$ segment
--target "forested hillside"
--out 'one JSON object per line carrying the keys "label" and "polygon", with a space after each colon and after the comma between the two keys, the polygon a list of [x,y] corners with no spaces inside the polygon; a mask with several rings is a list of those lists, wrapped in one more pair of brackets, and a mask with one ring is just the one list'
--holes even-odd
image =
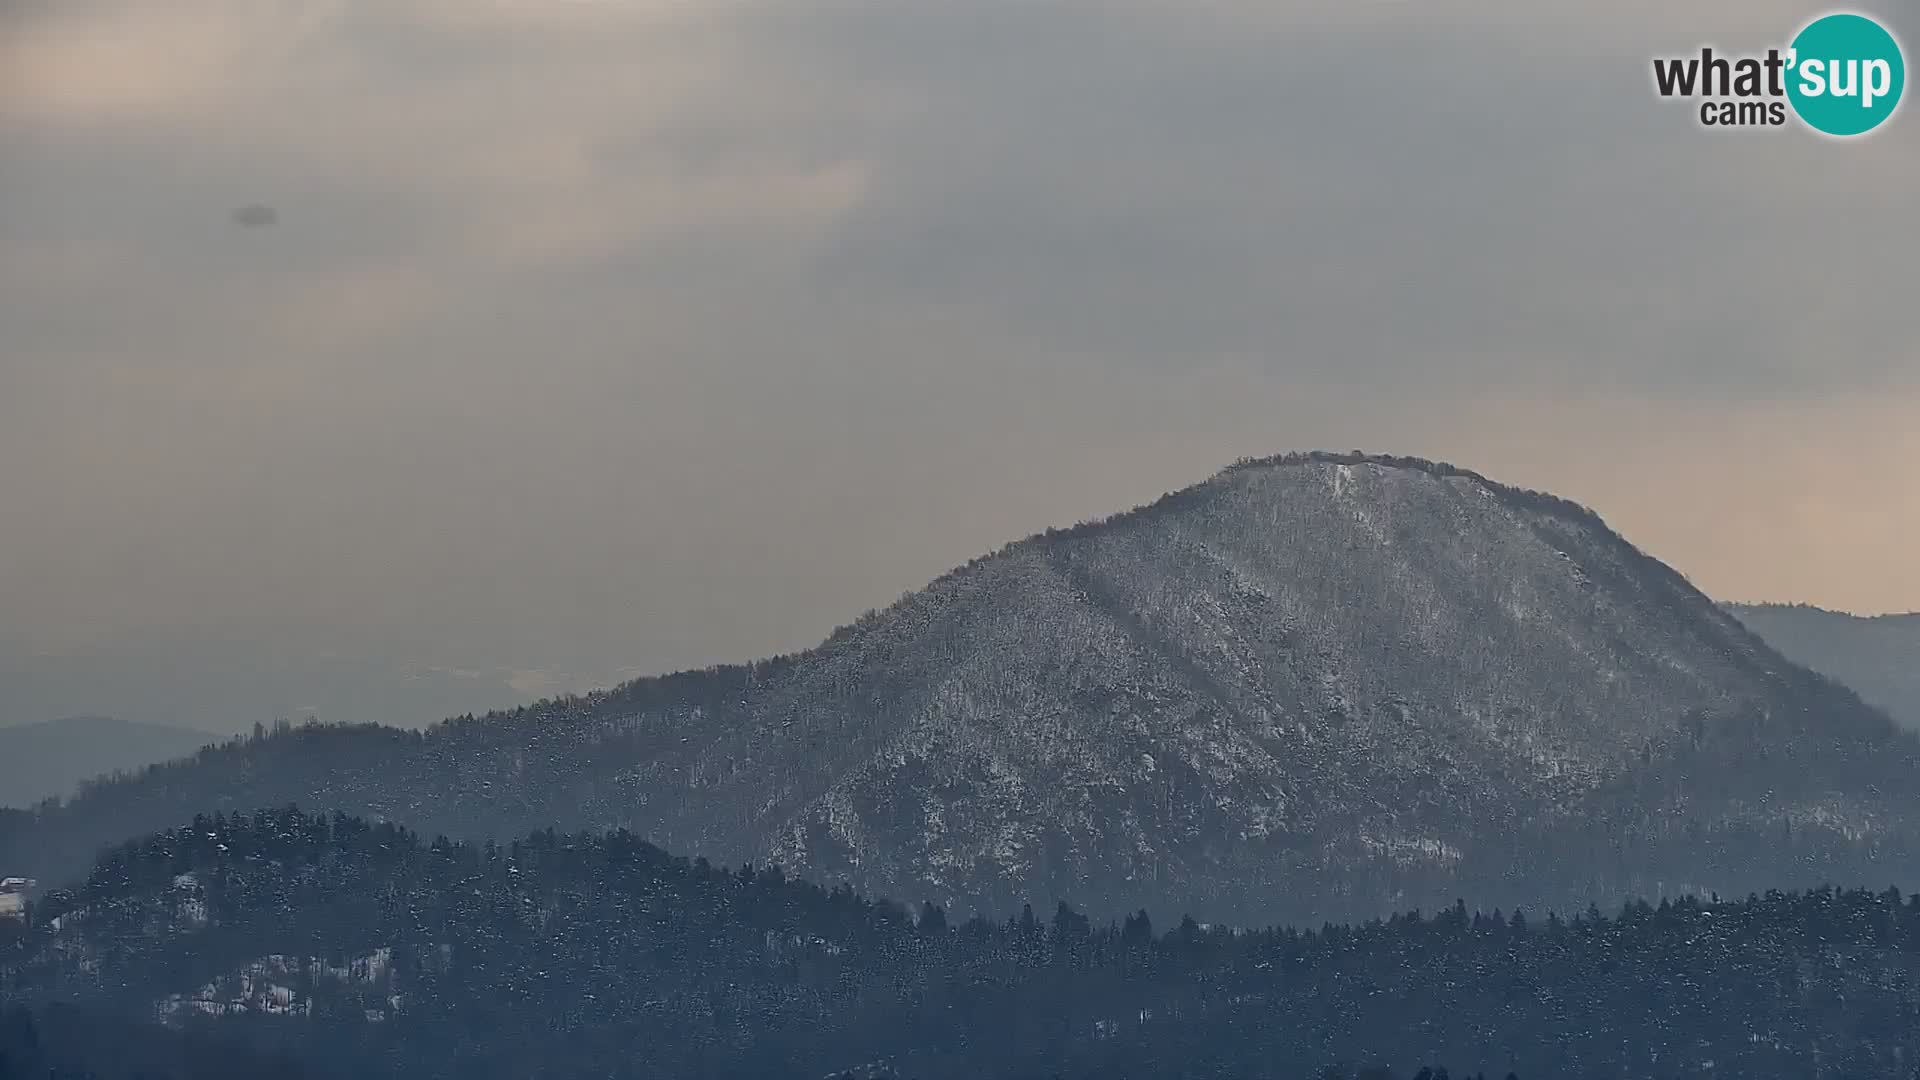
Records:
{"label": "forested hillside", "polygon": [[224,748],[92,790],[0,844],[0,865],[53,883],[83,871],[101,846],[206,811],[300,802],[477,840],[545,828],[629,828],[684,852],[728,862],[774,860],[814,879],[987,913],[1064,900],[1107,917],[1140,908],[1238,922],[1361,918],[1466,897],[1480,906],[1614,904],[1629,896],[1874,880],[1920,888],[1920,752],[1849,692],[1785,661],[1671,569],[1640,553],[1585,509],[1441,464],[1317,453],[1245,463],[1133,513],[1007,545],[793,657],[633,682],[615,690],[442,725],[424,734],[372,727],[307,729]]}
{"label": "forested hillside", "polygon": [[878,1063],[923,1080],[970,1077],[1270,1077],[1384,1065],[1404,1076],[1422,1063],[1542,1077],[1906,1078],[1920,1050],[1920,900],[1889,891],[1773,893],[1740,901],[1635,904],[1613,915],[1448,911],[1345,926],[1243,932],[1134,917],[1113,925],[1063,907],[1001,921],[953,919],[745,868],[732,872],[673,857],[627,834],[536,834],[505,845],[430,844],[397,827],[289,811],[210,818],[118,848],[79,889],[46,897],[0,967],[8,997],[63,1000],[181,1023],[211,1020],[218,1035],[295,1054],[315,1076],[510,1078],[578,1076],[817,1077]]}

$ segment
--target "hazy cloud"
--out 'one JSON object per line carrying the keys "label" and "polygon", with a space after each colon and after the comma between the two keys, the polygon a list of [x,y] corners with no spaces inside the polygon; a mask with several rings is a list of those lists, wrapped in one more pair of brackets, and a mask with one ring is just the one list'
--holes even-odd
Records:
{"label": "hazy cloud", "polygon": [[234,210],[233,217],[235,223],[247,227],[259,227],[270,226],[277,223],[278,217],[277,212],[271,207],[259,204],[252,204]]}
{"label": "hazy cloud", "polygon": [[[1648,58],[1701,45],[1764,49],[1816,12],[1797,4],[1194,3],[583,0],[579,2],[26,0],[0,11],[0,506],[0,639],[67,652],[163,634],[254,632],[421,665],[510,672],[651,670],[793,647],[1010,536],[1145,500],[1242,454],[1322,445],[1432,454],[1584,500],[1717,593],[1878,609],[1920,607],[1908,546],[1920,496],[1903,474],[1920,413],[1920,309],[1910,303],[1920,131],[1909,114],[1857,146],[1790,131],[1713,136],[1649,89]],[[275,228],[235,229],[233,207],[274,208]],[[1912,40],[1920,11],[1881,9]]]}

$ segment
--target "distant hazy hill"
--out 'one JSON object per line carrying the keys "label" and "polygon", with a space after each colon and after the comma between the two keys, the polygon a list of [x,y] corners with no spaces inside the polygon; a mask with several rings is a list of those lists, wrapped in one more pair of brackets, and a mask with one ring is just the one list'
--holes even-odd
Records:
{"label": "distant hazy hill", "polygon": [[792,657],[630,683],[616,690],[411,732],[369,727],[306,730],[206,753],[195,762],[103,788],[0,839],[0,860],[29,865],[49,881],[81,872],[97,846],[208,811],[295,803],[381,817],[453,836],[508,836],[543,827],[625,826],[666,847],[728,863],[767,860],[881,895],[996,911],[1066,899],[1104,917],[1139,908],[1224,921],[1305,923],[1451,904],[1572,908],[1697,889],[1733,894],[1831,881],[1920,886],[1920,745],[1845,689],[1786,661],[1673,570],[1638,551],[1584,508],[1440,464],[1316,453],[1244,463],[1132,513],[1006,545]]}
{"label": "distant hazy hill", "polygon": [[485,667],[459,668],[416,662],[407,657],[335,651],[340,642],[269,625],[236,632],[171,627],[164,633],[131,633],[55,650],[0,633],[0,718],[37,718],[75,714],[135,717],[145,722],[233,735],[282,717],[297,722],[312,714],[324,721],[377,722],[401,726],[424,726],[447,717],[529,702],[538,697],[606,685],[614,679],[586,680],[566,672]]}
{"label": "distant hazy hill", "polygon": [[1750,628],[1791,659],[1849,685],[1866,700],[1885,709],[1907,728],[1920,729],[1920,613],[1865,617],[1803,605],[1764,604],[1728,606]]}
{"label": "distant hazy hill", "polygon": [[51,795],[71,795],[81,781],[118,770],[130,770],[190,754],[220,738],[216,735],[180,728],[135,723],[104,717],[73,717],[60,720],[0,727],[0,806],[27,807]]}

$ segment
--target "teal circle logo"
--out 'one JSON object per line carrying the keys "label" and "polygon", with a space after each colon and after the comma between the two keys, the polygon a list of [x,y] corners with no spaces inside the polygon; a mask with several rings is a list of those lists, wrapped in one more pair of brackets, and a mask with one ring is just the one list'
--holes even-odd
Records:
{"label": "teal circle logo", "polygon": [[1791,43],[1787,93],[1793,109],[1808,126],[1828,135],[1844,137],[1865,134],[1885,122],[1897,108],[1904,88],[1904,60],[1898,43],[1884,27],[1866,16],[1848,13],[1823,16],[1804,27]]}

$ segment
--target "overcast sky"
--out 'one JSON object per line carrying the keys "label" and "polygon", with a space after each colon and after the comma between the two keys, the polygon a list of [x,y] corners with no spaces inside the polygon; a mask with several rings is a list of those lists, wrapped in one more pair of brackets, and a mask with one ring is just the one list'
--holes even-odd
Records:
{"label": "overcast sky", "polygon": [[[410,670],[484,672],[487,693],[520,693],[808,646],[836,625],[1011,537],[1140,503],[1244,455],[1313,447],[1423,454],[1575,498],[1720,598],[1800,600],[1866,612],[1920,608],[1920,305],[1915,299],[1920,127],[1910,104],[1879,134],[1846,144],[1795,129],[1718,135],[1651,91],[1651,56],[1781,45],[1819,7],[1771,0],[1581,3],[1180,0],[3,0],[0,13],[0,639],[26,673],[175,648],[183,681],[223,648],[374,659]],[[1920,4],[1863,7],[1920,42]],[[272,206],[277,223],[240,225],[237,209]]]}

